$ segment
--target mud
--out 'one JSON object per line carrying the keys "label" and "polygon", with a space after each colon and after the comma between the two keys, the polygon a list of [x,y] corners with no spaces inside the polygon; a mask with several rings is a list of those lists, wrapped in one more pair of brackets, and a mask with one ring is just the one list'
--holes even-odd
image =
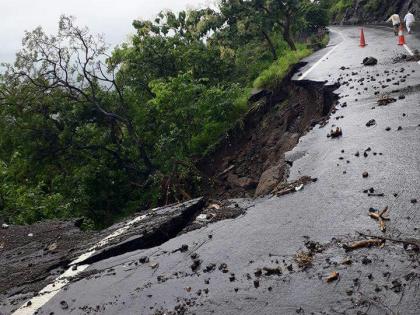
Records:
{"label": "mud", "polygon": [[265,195],[272,192],[280,183],[284,183],[287,179],[289,163],[285,160],[284,154],[292,149],[298,142],[299,138],[318,124],[322,125],[334,109],[337,98],[334,91],[339,85],[327,85],[323,82],[305,81],[295,81],[289,80],[302,64],[296,66],[284,80],[275,91],[256,91],[250,99],[250,109],[247,115],[231,130],[227,134],[199,164],[202,169],[210,179],[210,185],[209,194],[220,199],[251,197]]}
{"label": "mud", "polygon": [[18,295],[21,297],[33,292],[37,292],[63,272],[70,260],[80,254],[87,246],[94,233],[81,231],[78,226],[78,220],[74,221],[47,221],[29,226],[10,226],[6,229],[0,229],[0,300],[6,296]]}

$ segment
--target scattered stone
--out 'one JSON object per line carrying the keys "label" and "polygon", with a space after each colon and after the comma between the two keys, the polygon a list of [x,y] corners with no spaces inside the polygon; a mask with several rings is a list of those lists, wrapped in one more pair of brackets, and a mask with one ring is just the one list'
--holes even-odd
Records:
{"label": "scattered stone", "polygon": [[61,308],[64,310],[68,309],[68,307],[69,307],[67,302],[63,300],[63,301],[60,302]]}
{"label": "scattered stone", "polygon": [[386,127],[385,129],[386,131],[390,131],[391,129],[391,127]]}
{"label": "scattered stone", "polygon": [[370,120],[366,123],[367,128],[368,127],[370,127],[376,125],[376,123],[375,119],[372,119]]}
{"label": "scattered stone", "polygon": [[159,264],[158,262],[150,262],[149,264],[149,268],[150,266],[153,270],[154,269],[158,268]]}
{"label": "scattered stone", "polygon": [[223,264],[220,264],[218,269],[224,273],[227,273],[229,271],[226,263],[221,263]]}
{"label": "scattered stone", "polygon": [[143,264],[148,263],[149,261],[149,257],[145,256],[141,256],[143,257],[140,257],[139,262]]}
{"label": "scattered stone", "polygon": [[[388,95],[382,95],[378,100],[377,102],[379,106],[385,106],[391,103],[396,102],[396,99],[391,97]],[[384,89],[384,86],[383,87]]]}
{"label": "scattered stone", "polygon": [[205,269],[204,268],[203,272],[207,273],[205,272],[209,273],[215,270],[216,268],[216,264],[212,263],[208,265],[207,265]]}
{"label": "scattered stone", "polygon": [[376,58],[372,57],[367,57],[365,58],[364,58],[362,63],[364,64],[362,65],[369,66],[373,66],[377,64],[378,60]]}
{"label": "scattered stone", "polygon": [[334,130],[335,129],[331,129],[330,134],[327,135],[327,137],[336,138],[341,137],[343,134],[342,129],[338,127]]}
{"label": "scattered stone", "polygon": [[402,284],[400,280],[396,279],[397,280],[392,281],[392,285],[394,285],[390,288],[396,293],[400,293],[402,289]]}
{"label": "scattered stone", "polygon": [[372,263],[372,260],[365,256],[365,257],[362,258],[362,264],[366,265]]}
{"label": "scattered stone", "polygon": [[414,204],[418,203],[417,202],[417,199],[413,198],[412,200],[411,198],[411,203]]}
{"label": "scattered stone", "polygon": [[194,259],[192,265],[190,266],[192,271],[195,272],[198,270],[201,264],[201,260],[199,259]]}
{"label": "scattered stone", "polygon": [[279,267],[264,267],[263,270],[265,271],[265,275],[267,276],[276,275],[281,275],[282,273],[281,268]]}
{"label": "scattered stone", "polygon": [[258,288],[260,284],[259,281],[260,280],[254,280],[253,284],[254,282],[254,287],[257,288]]}
{"label": "scattered stone", "polygon": [[366,172],[363,172],[362,176],[363,178],[367,178],[369,176],[368,172],[364,171]]}
{"label": "scattered stone", "polygon": [[402,126],[400,126],[396,129],[399,131],[401,131],[403,129]]}

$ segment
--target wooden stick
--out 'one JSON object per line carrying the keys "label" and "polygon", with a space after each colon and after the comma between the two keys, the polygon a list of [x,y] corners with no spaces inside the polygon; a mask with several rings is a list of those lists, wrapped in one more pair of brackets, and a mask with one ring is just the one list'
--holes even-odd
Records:
{"label": "wooden stick", "polygon": [[420,248],[420,240],[416,239],[396,239],[388,237],[374,235],[370,235],[356,231],[358,234],[365,237],[374,238],[373,240],[375,241],[378,239],[385,241],[386,240],[399,243],[402,243],[406,245],[411,245],[417,247],[419,250]]}

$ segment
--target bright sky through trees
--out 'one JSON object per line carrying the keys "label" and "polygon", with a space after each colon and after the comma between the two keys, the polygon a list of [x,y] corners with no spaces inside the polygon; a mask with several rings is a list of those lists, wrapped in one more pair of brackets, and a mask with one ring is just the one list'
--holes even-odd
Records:
{"label": "bright sky through trees", "polygon": [[0,23],[0,62],[12,62],[15,54],[21,45],[21,41],[25,30],[31,30],[40,25],[49,33],[53,33],[57,30],[59,17],[63,14],[76,16],[79,25],[86,25],[94,32],[104,34],[107,42],[113,45],[120,43],[129,34],[133,31],[131,21],[138,18],[150,19],[163,9],[170,9],[177,12],[188,7],[197,8],[209,2],[205,0],[84,0],[13,0],[0,0],[0,7],[1,16]]}

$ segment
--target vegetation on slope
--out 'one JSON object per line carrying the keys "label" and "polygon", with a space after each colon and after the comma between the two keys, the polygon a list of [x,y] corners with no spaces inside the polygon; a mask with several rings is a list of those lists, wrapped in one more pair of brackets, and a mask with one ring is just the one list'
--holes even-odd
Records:
{"label": "vegetation on slope", "polygon": [[0,79],[0,217],[10,223],[29,223],[49,218],[84,217],[86,227],[103,227],[126,215],[145,208],[189,198],[200,193],[200,173],[193,164],[248,108],[247,98],[252,87],[274,88],[293,63],[311,52],[305,44],[321,41],[320,35],[309,36],[328,23],[326,9],[308,0],[273,1],[269,0],[222,0],[218,10],[204,9],[178,12],[162,12],[152,21],[134,21],[135,36],[109,53],[103,39],[76,25],[73,18],[64,16],[60,20],[58,34],[46,35],[41,28],[26,33],[21,50],[14,65],[8,65],[7,71]]}

